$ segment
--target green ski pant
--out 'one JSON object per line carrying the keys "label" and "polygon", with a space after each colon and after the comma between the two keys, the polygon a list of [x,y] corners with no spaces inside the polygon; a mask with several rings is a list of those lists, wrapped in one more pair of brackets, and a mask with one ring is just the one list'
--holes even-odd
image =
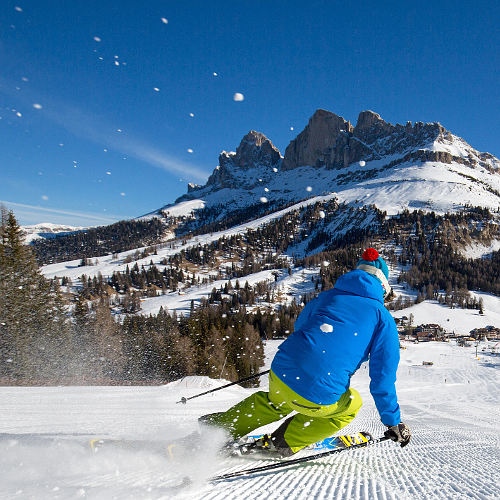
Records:
{"label": "green ski pant", "polygon": [[206,422],[224,428],[230,432],[233,438],[237,439],[257,428],[279,420],[293,412],[297,412],[283,423],[272,435],[273,441],[279,449],[288,449],[290,453],[294,453],[307,446],[333,435],[352,421],[363,404],[361,397],[355,389],[349,388],[334,405],[321,405],[310,402],[293,391],[271,371],[269,377],[269,392],[260,391],[253,394],[226,411],[209,415]]}

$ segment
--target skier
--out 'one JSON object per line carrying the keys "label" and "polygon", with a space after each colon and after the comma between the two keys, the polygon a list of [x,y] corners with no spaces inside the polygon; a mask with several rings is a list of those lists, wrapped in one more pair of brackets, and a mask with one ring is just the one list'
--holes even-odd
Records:
{"label": "skier", "polygon": [[298,412],[288,418],[270,435],[265,435],[254,443],[254,447],[276,451],[282,456],[289,456],[307,446],[333,435],[352,421],[362,406],[362,400],[358,392],[350,386],[350,378],[369,356],[370,389],[382,422],[388,428],[384,434],[404,447],[410,442],[411,432],[407,425],[402,423],[395,389],[396,373],[399,360],[399,341],[395,321],[384,306],[384,299],[390,292],[388,266],[375,249],[369,248],[364,251],[356,269],[339,277],[333,289],[320,293],[317,298],[307,304],[295,322],[295,330],[280,346],[273,360],[269,377],[269,392],[256,392],[226,411],[200,417],[200,423],[225,428],[237,440],[259,427],[279,420],[293,412]]}

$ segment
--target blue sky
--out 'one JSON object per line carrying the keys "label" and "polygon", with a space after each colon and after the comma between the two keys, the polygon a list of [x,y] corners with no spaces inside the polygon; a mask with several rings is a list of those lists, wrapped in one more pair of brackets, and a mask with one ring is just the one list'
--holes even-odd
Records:
{"label": "blue sky", "polygon": [[[204,183],[218,162],[220,150],[235,150],[244,134],[253,129],[265,133],[282,152],[318,108],[328,109],[355,123],[359,112],[370,108],[392,123],[411,121],[439,122],[480,150],[500,155],[498,130],[500,43],[499,2],[421,1],[359,2],[273,0],[189,1],[76,0],[71,2],[43,0],[2,0],[0,14],[0,200],[15,213],[22,224],[49,222],[77,225],[100,225],[146,213],[167,204],[185,192],[187,182]],[[234,93],[244,94],[244,101],[233,101]]]}

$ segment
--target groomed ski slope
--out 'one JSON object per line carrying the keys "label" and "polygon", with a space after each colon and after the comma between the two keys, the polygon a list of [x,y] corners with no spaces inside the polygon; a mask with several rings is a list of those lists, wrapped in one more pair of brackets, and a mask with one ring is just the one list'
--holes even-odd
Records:
{"label": "groomed ski slope", "polygon": [[[215,474],[262,464],[260,460],[221,459],[204,443],[206,451],[176,465],[153,452],[109,449],[92,455],[85,445],[88,436],[139,437],[158,439],[186,435],[195,429],[197,416],[226,408],[252,391],[237,386],[190,401],[187,405],[174,404],[180,397],[193,395],[223,383],[202,377],[191,377],[159,387],[105,387],[1,388],[0,437],[0,498],[58,499],[75,498],[108,499],[161,499],[168,498],[213,500],[246,499],[495,499],[500,498],[499,467],[500,463],[499,406],[500,358],[481,352],[486,343],[479,346],[479,359],[475,359],[475,348],[445,343],[405,344],[398,374],[398,391],[404,420],[411,426],[413,437],[411,444],[404,449],[390,442],[289,468],[210,484],[205,479]],[[384,431],[368,391],[368,370],[363,365],[351,382],[362,394],[365,404],[355,420],[345,431],[367,430],[378,436]],[[268,364],[280,341],[272,341],[267,343]],[[186,474],[194,480],[193,486],[177,488]],[[207,441],[220,442],[222,437],[216,434],[208,436]],[[433,361],[433,366],[423,366],[422,361]],[[56,442],[46,439],[47,435],[56,436]]]}

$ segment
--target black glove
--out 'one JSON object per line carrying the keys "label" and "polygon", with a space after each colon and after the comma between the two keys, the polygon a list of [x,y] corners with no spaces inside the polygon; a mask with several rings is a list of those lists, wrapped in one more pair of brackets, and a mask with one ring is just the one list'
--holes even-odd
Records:
{"label": "black glove", "polygon": [[403,423],[399,423],[398,425],[388,426],[388,430],[384,431],[384,435],[394,441],[401,443],[401,447],[405,446],[409,443],[411,436],[411,432],[408,426]]}

